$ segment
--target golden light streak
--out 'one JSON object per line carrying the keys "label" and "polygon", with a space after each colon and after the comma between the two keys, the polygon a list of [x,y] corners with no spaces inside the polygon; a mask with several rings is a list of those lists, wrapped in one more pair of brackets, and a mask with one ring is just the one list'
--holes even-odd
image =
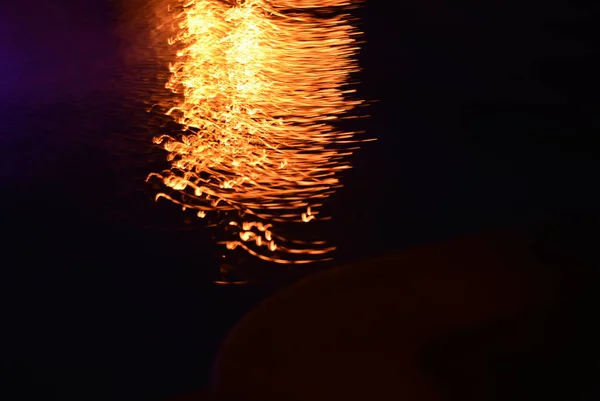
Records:
{"label": "golden light streak", "polygon": [[351,23],[346,10],[357,1],[347,0],[236,0],[227,2],[214,0],[186,0],[169,6],[178,33],[168,40],[175,49],[176,59],[168,66],[171,74],[167,87],[178,96],[177,105],[166,112],[180,123],[184,131],[180,137],[161,136],[154,139],[167,151],[172,168],[159,174],[150,174],[171,189],[170,194],[159,193],[157,199],[163,197],[187,209],[195,210],[201,219],[213,211],[230,211],[230,225],[239,228],[238,238],[224,243],[228,249],[242,248],[258,258],[279,263],[307,263],[325,258],[334,248],[321,241],[308,242],[286,239],[276,232],[276,223],[298,222],[307,223],[321,217],[318,208],[340,185],[338,172],[350,168],[348,157],[356,145],[355,132],[346,132],[335,127],[336,120],[348,117],[350,111],[364,102],[351,98],[354,89],[349,87],[350,75],[358,70],[356,58],[359,32]]}

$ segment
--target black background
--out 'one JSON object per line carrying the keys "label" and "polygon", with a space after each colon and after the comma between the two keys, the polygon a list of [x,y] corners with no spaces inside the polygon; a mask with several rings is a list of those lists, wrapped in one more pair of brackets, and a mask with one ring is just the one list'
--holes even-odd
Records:
{"label": "black background", "polygon": [[[40,393],[51,399],[163,399],[205,387],[214,352],[224,334],[246,310],[298,273],[271,269],[268,280],[251,286],[221,287],[211,284],[218,269],[218,252],[201,222],[185,222],[185,214],[168,204],[153,202],[154,189],[143,179],[164,164],[164,154],[150,143],[161,116],[150,116],[144,109],[144,87],[137,84],[157,68],[151,61],[141,66],[125,62],[124,36],[115,31],[132,9],[113,2],[87,1],[46,4],[37,1],[11,4],[0,11],[0,117],[0,220],[2,227],[2,356],[9,393],[19,390],[24,398]],[[535,7],[509,1],[484,2],[429,0],[416,2],[369,2],[358,12],[366,42],[361,53],[360,94],[374,103],[361,127],[379,141],[366,144],[353,158],[355,168],[345,176],[345,187],[330,201],[335,220],[329,234],[339,249],[339,263],[434,241],[514,225],[526,226],[550,220],[586,221],[596,213],[600,198],[596,189],[599,154],[594,138],[598,130],[596,48],[592,41],[597,8],[553,3]],[[569,225],[574,236],[594,226]]]}

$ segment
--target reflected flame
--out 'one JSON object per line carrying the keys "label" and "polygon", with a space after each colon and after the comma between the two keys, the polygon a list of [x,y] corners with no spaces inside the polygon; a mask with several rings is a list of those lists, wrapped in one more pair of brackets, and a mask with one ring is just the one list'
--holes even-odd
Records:
{"label": "reflected flame", "polygon": [[[178,104],[166,112],[185,128],[179,139],[164,135],[153,140],[167,151],[172,168],[159,174],[150,174],[174,191],[157,194],[187,209],[196,210],[200,219],[214,211],[233,211],[230,225],[239,228],[238,238],[224,243],[227,249],[242,248],[258,258],[279,263],[306,263],[324,258],[334,249],[321,241],[308,243],[288,240],[275,234],[275,224],[289,222],[309,222],[320,217],[318,209],[339,185],[338,172],[350,168],[347,158],[356,133],[337,130],[333,123],[364,102],[349,98],[354,89],[349,89],[350,74],[358,71],[355,55],[358,48],[357,31],[344,11],[356,1],[344,0],[236,0],[228,2],[213,0],[187,0],[169,6],[178,33],[168,41],[176,50],[176,58],[169,66],[171,77],[166,87],[179,96]],[[319,14],[313,9],[336,8]]]}

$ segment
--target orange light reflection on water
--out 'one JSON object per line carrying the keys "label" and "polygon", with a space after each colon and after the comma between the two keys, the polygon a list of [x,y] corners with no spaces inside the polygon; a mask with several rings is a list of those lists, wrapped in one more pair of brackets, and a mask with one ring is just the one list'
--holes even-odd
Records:
{"label": "orange light reflection on water", "polygon": [[[348,157],[356,145],[355,133],[334,128],[335,121],[364,103],[351,94],[355,91],[349,87],[350,74],[358,71],[356,56],[360,32],[350,22],[350,17],[345,10],[356,1],[346,0],[238,0],[227,2],[212,0],[187,0],[168,6],[179,32],[168,41],[176,50],[176,59],[169,65],[170,77],[167,87],[178,96],[178,104],[167,112],[185,128],[180,137],[162,136],[154,138],[167,152],[172,169],[148,177],[156,177],[174,191],[157,195],[196,212],[200,219],[217,210],[232,212],[229,224],[239,229],[238,238],[224,243],[228,249],[242,248],[258,258],[279,263],[306,263],[325,259],[334,248],[323,241],[304,242],[285,239],[276,230],[277,224],[291,222],[309,223],[315,219],[322,219],[319,209],[327,198],[340,186],[338,172],[350,168]],[[313,7],[339,7],[339,12],[315,15]]]}

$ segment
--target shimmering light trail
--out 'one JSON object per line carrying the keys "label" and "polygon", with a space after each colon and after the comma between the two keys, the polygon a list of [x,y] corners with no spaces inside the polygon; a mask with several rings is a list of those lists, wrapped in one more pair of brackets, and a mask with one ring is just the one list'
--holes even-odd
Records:
{"label": "shimmering light trail", "polygon": [[237,229],[237,238],[224,243],[229,250],[240,246],[255,257],[279,263],[305,263],[324,259],[333,248],[322,241],[306,242],[285,239],[277,230],[278,225],[289,222],[309,223],[322,217],[319,210],[323,203],[340,185],[338,173],[350,167],[348,157],[356,143],[355,132],[346,132],[335,127],[336,120],[349,117],[349,112],[363,103],[351,94],[355,91],[349,86],[351,74],[358,71],[355,55],[358,49],[357,32],[347,11],[357,1],[345,0],[188,0],[169,6],[178,30],[168,43],[176,47],[176,59],[169,66],[171,74],[167,87],[178,96],[178,103],[167,112],[182,125],[184,131],[180,137],[161,136],[154,139],[168,151],[172,169],[153,175],[173,190],[158,195],[197,213],[201,218],[214,211],[229,211],[227,224]]}

